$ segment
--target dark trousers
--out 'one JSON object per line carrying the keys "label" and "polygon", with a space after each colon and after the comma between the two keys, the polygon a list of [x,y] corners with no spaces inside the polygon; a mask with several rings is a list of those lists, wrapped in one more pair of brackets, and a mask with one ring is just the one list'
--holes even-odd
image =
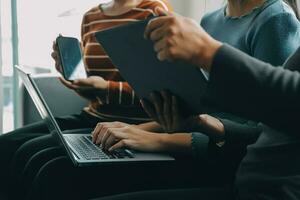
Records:
{"label": "dark trousers", "polygon": [[[1,193],[7,193],[13,176],[15,170],[11,170],[12,163],[15,162],[13,158],[20,146],[21,146],[32,139],[37,138],[41,136],[49,135],[49,131],[45,122],[41,121],[36,123],[35,123],[16,130],[9,133],[4,134],[0,136],[0,187]],[[60,117],[56,119],[61,129],[64,130],[83,128],[90,128],[95,127],[99,119],[82,112],[81,114],[77,115],[73,115],[65,117]],[[28,155],[21,158],[17,157],[24,160],[28,160],[31,156]],[[32,145],[31,148],[36,148],[35,145]],[[45,144],[46,146],[51,144]]]}
{"label": "dark trousers", "polygon": [[214,186],[218,186],[222,187],[224,183],[221,177],[211,173],[210,169],[205,166],[187,161],[182,161],[175,163],[135,163],[119,164],[90,167],[77,168],[73,166],[69,159],[63,156],[59,156],[43,164],[38,171],[32,183],[27,198],[33,200],[38,199],[42,200],[59,199],[76,199],[81,200],[136,191],[160,189],[189,188]]}
{"label": "dark trousers", "polygon": [[201,188],[189,189],[165,190],[143,191],[139,192],[122,194],[113,196],[99,198],[93,200],[233,200],[234,198],[230,189],[225,187],[223,188]]}
{"label": "dark trousers", "polygon": [[[106,164],[90,167],[74,167],[72,163],[58,144],[51,135],[48,135],[30,140],[21,146],[15,156],[13,164],[14,183],[13,187],[14,191],[18,188],[18,192],[11,192],[16,200],[25,197],[32,200],[37,199],[41,200],[56,199],[87,199],[104,196],[129,192],[153,189],[186,188],[194,187],[221,186],[231,184],[231,180],[225,172],[219,169],[221,165],[214,164],[210,165],[205,161],[195,161],[189,158],[185,157],[178,158],[176,162],[168,163],[170,162],[124,163]],[[87,132],[92,130],[81,130],[66,131],[73,134]]]}

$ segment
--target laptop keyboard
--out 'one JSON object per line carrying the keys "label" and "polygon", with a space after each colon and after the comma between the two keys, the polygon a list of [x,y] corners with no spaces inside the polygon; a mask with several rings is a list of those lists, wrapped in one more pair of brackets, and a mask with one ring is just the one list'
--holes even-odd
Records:
{"label": "laptop keyboard", "polygon": [[132,158],[135,156],[130,152],[130,151],[122,149],[115,150],[114,152],[109,152],[97,146],[92,143],[92,137],[90,136],[82,136],[78,137],[67,137],[67,141],[71,144],[70,145],[74,147],[79,155],[87,160],[112,159]]}

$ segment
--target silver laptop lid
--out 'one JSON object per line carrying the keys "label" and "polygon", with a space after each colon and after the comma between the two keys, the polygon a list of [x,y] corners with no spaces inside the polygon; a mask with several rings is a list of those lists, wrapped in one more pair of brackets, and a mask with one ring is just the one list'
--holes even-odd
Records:
{"label": "silver laptop lid", "polygon": [[76,165],[78,164],[72,152],[64,138],[61,130],[54,117],[47,104],[37,86],[35,82],[31,77],[29,73],[27,73],[25,69],[23,67],[19,66],[15,66],[22,81],[24,85],[32,99],[37,109],[41,116],[46,122],[50,132],[57,138],[64,147],[65,150],[71,159],[74,164]]}

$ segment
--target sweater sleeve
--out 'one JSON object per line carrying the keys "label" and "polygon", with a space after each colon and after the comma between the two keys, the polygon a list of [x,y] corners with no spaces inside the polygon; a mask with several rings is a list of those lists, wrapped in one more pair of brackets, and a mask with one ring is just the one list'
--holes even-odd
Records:
{"label": "sweater sleeve", "polygon": [[[243,153],[248,145],[255,143],[259,136],[261,132],[261,128],[256,123],[250,124],[242,124],[231,120],[223,119],[219,119],[224,126],[225,130],[225,139],[224,148],[220,148],[221,151],[223,151],[224,156],[242,157],[238,155]],[[212,152],[212,150],[218,148],[215,143],[215,146],[208,136],[202,133],[198,132],[192,132],[192,146],[193,154],[196,159],[201,159],[206,158],[208,154]]]}
{"label": "sweater sleeve", "polygon": [[[292,13],[285,12],[273,16],[260,25],[255,35],[251,41],[253,41],[252,48],[252,53],[253,57],[263,61],[268,62],[274,65],[282,65],[291,54],[295,52],[300,45],[300,35],[298,30],[300,30],[300,24],[299,22]],[[253,121],[243,120],[243,119],[230,114],[226,114],[223,119],[218,118],[221,120],[225,128],[226,134],[226,146],[248,145],[254,143],[257,139],[261,131],[257,123]]]}
{"label": "sweater sleeve", "polygon": [[[300,110],[300,76],[299,72],[294,72],[281,68],[277,68],[253,58],[227,45],[223,45],[218,51],[214,58],[210,75],[210,80],[207,91],[206,97],[207,103],[216,105],[229,112],[240,115],[253,120],[262,122],[274,128],[294,134],[300,131],[298,117]],[[298,71],[300,70],[298,66]]]}
{"label": "sweater sleeve", "polygon": [[294,14],[289,12],[283,12],[285,13],[280,13],[271,17],[261,24],[260,24],[251,40],[250,49],[251,47],[252,56],[258,59],[276,66],[282,65],[291,54],[295,52],[300,45],[300,36],[299,32],[300,28],[300,22],[296,18]]}
{"label": "sweater sleeve", "polygon": [[106,103],[109,104],[129,105],[138,105],[140,104],[139,100],[135,94],[134,90],[132,89],[128,83],[128,82],[109,81],[109,83]]}
{"label": "sweater sleeve", "polygon": [[238,123],[231,120],[225,119],[219,119],[222,123],[224,127],[225,131],[225,145],[228,146],[246,146],[255,143],[259,136],[262,130],[258,124],[250,121],[244,124]]}

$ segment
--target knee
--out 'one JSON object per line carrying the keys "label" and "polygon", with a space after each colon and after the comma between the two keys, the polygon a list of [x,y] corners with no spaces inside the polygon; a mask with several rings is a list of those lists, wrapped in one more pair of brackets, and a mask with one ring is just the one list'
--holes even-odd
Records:
{"label": "knee", "polygon": [[57,157],[45,163],[39,170],[35,178],[35,182],[44,182],[41,180],[43,180],[47,178],[53,178],[58,180],[60,180],[56,178],[63,177],[64,177],[69,174],[70,170],[74,167],[71,161],[68,157],[64,156],[59,156],[61,157]]}
{"label": "knee", "polygon": [[23,175],[26,175],[31,174],[32,176],[36,174],[39,169],[45,164],[53,159],[64,155],[63,152],[62,148],[58,146],[54,147],[50,147],[42,150],[34,154],[27,162],[23,170]]}
{"label": "knee", "polygon": [[28,199],[61,199],[61,194],[63,194],[63,189],[66,185],[65,181],[63,181],[68,179],[67,177],[69,173],[73,166],[71,161],[67,157],[63,156],[62,156],[51,160],[47,162],[40,168],[35,177],[33,181],[33,183],[28,194]]}
{"label": "knee", "polygon": [[48,148],[52,146],[53,144],[54,143],[51,135],[46,135],[48,136],[44,136],[37,138],[35,138],[31,140],[26,142],[20,147],[18,149],[15,153],[12,160],[11,167],[13,174],[18,174],[22,171],[26,164],[29,159],[38,152],[46,148]]}
{"label": "knee", "polygon": [[32,139],[24,143],[24,144],[19,147],[14,156],[15,159],[22,158],[23,160],[27,160],[31,157],[36,153],[46,148],[47,148],[51,147],[54,143],[54,140],[51,135],[47,135],[45,136],[44,136]]}

